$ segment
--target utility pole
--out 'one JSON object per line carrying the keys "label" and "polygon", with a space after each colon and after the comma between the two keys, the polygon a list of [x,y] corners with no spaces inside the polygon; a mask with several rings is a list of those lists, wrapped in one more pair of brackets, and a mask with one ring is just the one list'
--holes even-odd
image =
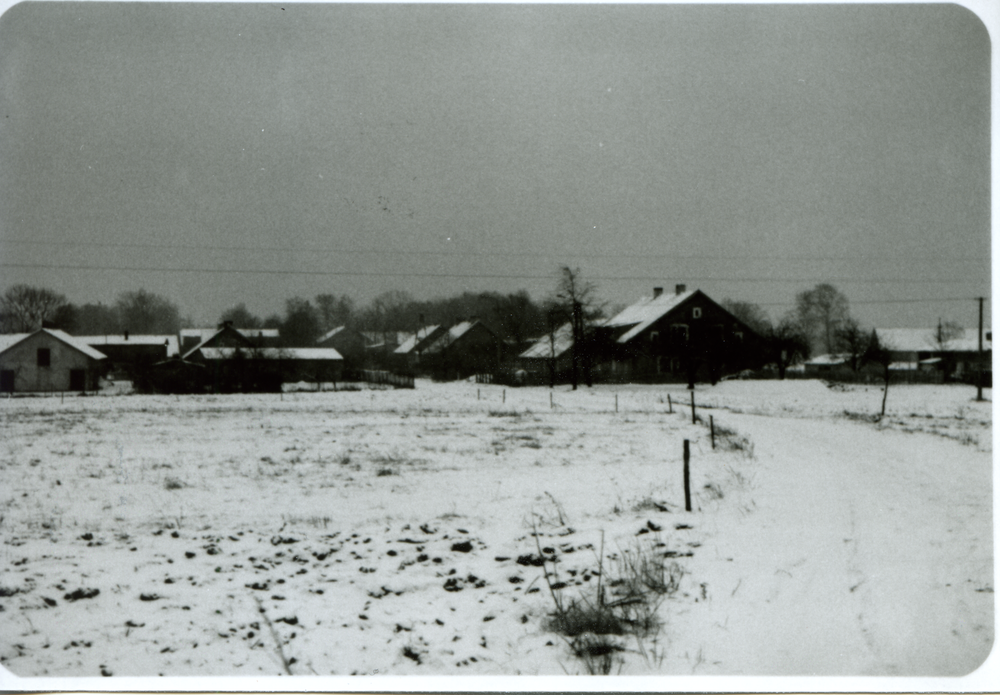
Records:
{"label": "utility pole", "polygon": [[978,351],[977,395],[977,401],[983,401],[982,391],[983,385],[983,309],[984,297],[978,297],[979,309]]}

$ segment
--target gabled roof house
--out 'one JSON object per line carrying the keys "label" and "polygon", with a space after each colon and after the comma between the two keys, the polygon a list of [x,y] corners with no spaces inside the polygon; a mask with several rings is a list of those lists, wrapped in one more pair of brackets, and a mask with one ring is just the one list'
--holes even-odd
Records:
{"label": "gabled roof house", "polygon": [[714,382],[723,375],[759,365],[762,360],[762,341],[755,331],[699,290],[688,291],[685,285],[677,285],[673,294],[667,294],[657,287],[651,296],[643,297],[597,327],[594,342],[596,372],[603,378],[613,380],[663,381],[706,379]]}
{"label": "gabled roof house", "polygon": [[42,328],[32,333],[0,335],[0,391],[8,393],[19,392],[93,391],[98,389],[101,364],[106,358],[104,354],[60,330]]}

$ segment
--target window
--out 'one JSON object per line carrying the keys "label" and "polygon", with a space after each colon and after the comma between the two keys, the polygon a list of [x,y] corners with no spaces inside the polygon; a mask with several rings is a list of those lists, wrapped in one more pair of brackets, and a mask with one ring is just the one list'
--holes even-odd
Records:
{"label": "window", "polygon": [[694,307],[692,310],[692,316],[695,320],[696,319],[700,318],[702,314],[702,311],[700,307]]}
{"label": "window", "polygon": [[688,326],[685,324],[673,324],[671,327],[671,337],[672,341],[686,343],[688,339]]}
{"label": "window", "polygon": [[650,342],[655,343],[658,341],[659,337],[659,332],[657,331],[651,331],[650,334]]}
{"label": "window", "polygon": [[49,367],[51,363],[50,352],[50,348],[37,348],[37,366],[42,367]]}

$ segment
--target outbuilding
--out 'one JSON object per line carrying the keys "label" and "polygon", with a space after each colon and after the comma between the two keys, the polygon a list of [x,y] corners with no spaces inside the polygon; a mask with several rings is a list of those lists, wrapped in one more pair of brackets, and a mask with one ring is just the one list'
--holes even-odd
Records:
{"label": "outbuilding", "polygon": [[43,328],[31,333],[0,335],[0,391],[7,393],[22,392],[97,391],[102,363],[107,358],[104,354],[60,330]]}

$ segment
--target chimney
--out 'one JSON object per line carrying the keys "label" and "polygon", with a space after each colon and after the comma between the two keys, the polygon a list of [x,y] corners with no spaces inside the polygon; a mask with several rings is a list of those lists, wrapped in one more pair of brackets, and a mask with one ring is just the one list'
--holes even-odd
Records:
{"label": "chimney", "polygon": [[663,292],[663,288],[661,287],[654,287],[653,290],[653,299],[657,298],[661,296]]}
{"label": "chimney", "polygon": [[684,284],[677,284],[675,288],[675,291],[677,295],[683,294],[686,290],[686,285]]}

